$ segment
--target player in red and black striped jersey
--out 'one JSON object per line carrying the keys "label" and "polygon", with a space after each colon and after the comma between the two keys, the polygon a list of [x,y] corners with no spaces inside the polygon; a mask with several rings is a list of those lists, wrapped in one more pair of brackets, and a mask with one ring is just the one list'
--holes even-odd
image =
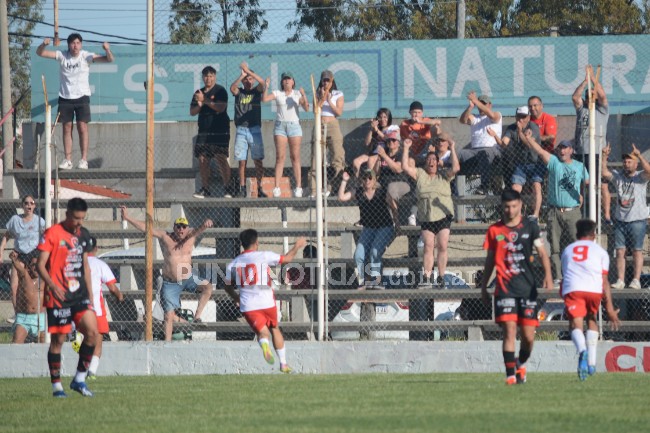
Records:
{"label": "player in red and black striped jersey", "polygon": [[92,288],[87,253],[90,237],[88,231],[82,226],[87,210],[87,203],[82,198],[74,198],[67,201],[66,220],[46,230],[38,247],[40,251],[37,269],[46,286],[44,304],[47,310],[48,330],[51,334],[51,342],[48,354],[48,360],[54,397],[66,397],[60,379],[61,350],[67,336],[72,330],[72,321],[84,337],[79,353],[79,360],[75,377],[69,387],[85,396],[92,396],[85,383],[87,372],[98,336],[96,316],[92,308]]}
{"label": "player in red and black striped jersey", "polygon": [[[532,351],[535,333],[535,329],[538,325],[537,314],[537,289],[532,267],[534,259],[533,252],[534,246],[542,263],[545,273],[544,282],[547,289],[553,288],[550,260],[545,250],[538,225],[521,217],[522,202],[520,193],[511,189],[505,189],[501,196],[503,211],[503,219],[489,227],[483,247],[487,250],[482,286],[482,294],[484,302],[489,305],[487,286],[493,271],[496,266],[496,285],[494,293],[494,303],[495,321],[501,325],[503,332],[503,354],[506,371],[506,384],[522,383],[526,381],[526,363]],[[520,329],[521,343],[518,359],[515,356],[515,345],[518,325]]]}

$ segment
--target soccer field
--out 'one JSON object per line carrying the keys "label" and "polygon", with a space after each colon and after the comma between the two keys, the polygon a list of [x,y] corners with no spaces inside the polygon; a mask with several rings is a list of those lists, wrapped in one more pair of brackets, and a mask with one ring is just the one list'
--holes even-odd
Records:
{"label": "soccer field", "polygon": [[586,433],[609,432],[647,432],[650,425],[650,374],[598,374],[581,383],[574,374],[531,373],[527,384],[505,387],[502,374],[373,374],[351,375],[220,375],[169,377],[101,377],[90,386],[95,393],[95,398],[84,398],[68,390],[69,378],[64,379],[68,399],[52,399],[48,379],[0,379],[0,431],[15,432],[60,431],[123,432],[329,432],[513,432]]}

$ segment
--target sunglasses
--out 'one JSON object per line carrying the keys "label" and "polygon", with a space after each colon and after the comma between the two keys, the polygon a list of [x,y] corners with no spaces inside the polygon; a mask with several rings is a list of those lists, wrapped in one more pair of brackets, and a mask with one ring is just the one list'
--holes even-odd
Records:
{"label": "sunglasses", "polygon": [[323,82],[327,82],[332,81],[328,78],[322,78],[321,82],[322,81]]}
{"label": "sunglasses", "polygon": [[32,202],[26,202],[28,201],[24,202],[23,203],[24,207],[26,205],[35,205],[35,202],[31,201]]}
{"label": "sunglasses", "polygon": [[183,229],[188,227],[188,225],[182,224],[175,224],[174,227],[177,228],[183,228]]}

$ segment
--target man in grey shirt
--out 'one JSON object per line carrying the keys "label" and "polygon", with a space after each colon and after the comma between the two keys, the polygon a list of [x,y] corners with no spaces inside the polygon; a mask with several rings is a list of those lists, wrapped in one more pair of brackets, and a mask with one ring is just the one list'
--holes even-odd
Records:
{"label": "man in grey shirt", "polygon": [[[648,212],[646,197],[647,184],[650,179],[650,165],[633,143],[632,152],[623,155],[623,171],[616,170],[610,171],[607,166],[607,159],[611,150],[609,145],[602,149],[602,176],[615,187],[617,194],[617,204],[614,216],[614,240],[616,252],[617,281],[611,287],[615,289],[623,289],[625,276],[625,251],[628,246],[633,250],[634,276],[628,287],[635,289],[641,289],[639,280],[643,265],[643,247],[646,231]],[[642,171],[637,170],[639,163],[641,163]]]}

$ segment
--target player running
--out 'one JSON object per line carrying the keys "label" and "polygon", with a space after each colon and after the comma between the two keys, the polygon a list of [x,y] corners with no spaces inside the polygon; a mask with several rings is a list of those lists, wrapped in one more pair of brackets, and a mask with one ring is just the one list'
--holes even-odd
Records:
{"label": "player running", "polygon": [[[272,288],[272,280],[270,274],[270,267],[291,262],[298,251],[306,245],[305,237],[298,238],[292,249],[285,256],[269,251],[259,251],[258,232],[253,229],[248,229],[241,232],[239,238],[244,251],[227,265],[225,279],[225,290],[239,307],[244,317],[256,334],[265,359],[271,366],[275,362],[273,354],[269,346],[269,339],[272,335],[274,348],[280,360],[280,371],[289,374],[292,370],[287,363],[283,336],[278,326],[278,318],[275,298]],[[239,289],[239,294],[235,290],[235,284]]]}
{"label": "player running", "polygon": [[[618,329],[620,322],[617,311],[613,307],[608,279],[609,261],[608,253],[594,241],[596,224],[593,220],[583,219],[576,222],[577,236],[578,240],[567,246],[561,257],[563,280],[561,284],[561,291],[569,321],[569,325],[572,340],[579,354],[578,367],[577,371],[579,379],[583,381],[596,372],[597,344],[599,335],[596,317],[601,301],[605,302],[605,308],[611,325],[614,330]],[[585,317],[587,321],[586,339],[583,329]]]}
{"label": "player running", "polygon": [[[495,322],[501,325],[503,332],[503,343],[502,348],[506,374],[506,385],[526,383],[526,363],[532,352],[536,328],[539,324],[537,317],[537,290],[533,270],[533,247],[535,247],[544,269],[544,284],[547,289],[553,288],[550,260],[545,250],[538,225],[521,217],[522,202],[520,193],[511,189],[505,189],[501,196],[503,211],[502,220],[489,227],[483,247],[487,252],[481,289],[484,303],[489,306],[488,282],[496,266],[496,285],[494,295],[494,308]],[[519,325],[521,340],[519,356],[515,358],[515,344],[517,331]]]}
{"label": "player running", "polygon": [[88,388],[85,382],[87,373],[98,337],[96,316],[91,306],[92,288],[87,253],[87,247],[90,237],[88,231],[82,226],[88,207],[86,201],[80,198],[73,198],[68,201],[65,221],[55,225],[46,230],[38,247],[40,253],[37,265],[38,273],[46,285],[44,305],[47,309],[48,332],[52,334],[50,346],[47,357],[54,397],[67,397],[62,387],[60,374],[61,364],[61,350],[67,336],[72,330],[72,322],[84,336],[79,352],[79,358],[76,374],[70,385],[71,389],[86,397],[92,397],[93,393]]}
{"label": "player running", "polygon": [[109,333],[109,327],[105,302],[102,290],[102,285],[106,285],[111,293],[119,302],[123,302],[124,296],[116,284],[116,279],[109,266],[103,261],[95,256],[98,248],[96,237],[91,237],[89,243],[88,250],[88,262],[90,266],[93,296],[93,305],[97,318],[99,337],[89,366],[87,379],[96,379],[96,375],[102,353],[102,345],[103,335]]}

